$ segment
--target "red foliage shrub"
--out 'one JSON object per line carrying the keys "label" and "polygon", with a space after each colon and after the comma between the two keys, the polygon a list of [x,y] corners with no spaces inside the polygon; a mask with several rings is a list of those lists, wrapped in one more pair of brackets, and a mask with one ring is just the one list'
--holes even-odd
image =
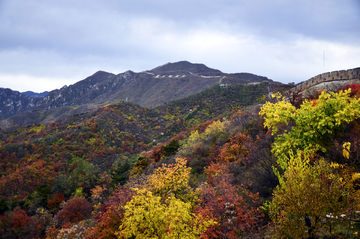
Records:
{"label": "red foliage shrub", "polygon": [[225,164],[217,162],[218,163],[211,163],[205,170],[205,171],[207,175],[207,180],[210,185],[216,187],[219,183],[224,177],[229,178],[232,176],[228,167],[228,164]]}
{"label": "red foliage shrub", "polygon": [[209,165],[212,163],[218,162],[217,161],[220,153],[220,149],[219,146],[215,145],[214,145],[209,151],[208,155],[205,160],[206,160],[206,164]]}
{"label": "red foliage shrub", "polygon": [[65,223],[69,222],[74,223],[78,222],[91,216],[92,208],[91,204],[85,199],[80,197],[78,197],[72,199],[68,201],[64,209],[63,209],[58,213],[57,217],[60,222]]}
{"label": "red foliage shrub", "polygon": [[12,228],[16,229],[17,228],[22,228],[29,224],[29,223],[31,220],[31,218],[27,215],[25,211],[19,208],[15,208],[17,209],[14,209],[12,223]]}
{"label": "red foliage shrub", "polygon": [[101,208],[101,211],[95,218],[98,224],[94,227],[87,229],[86,234],[86,238],[93,239],[114,239],[118,238],[115,233],[118,229],[124,214],[124,210],[122,208],[127,202],[131,200],[133,195],[134,195],[134,191],[120,186],[115,190],[114,195],[110,197],[107,205],[103,204]]}
{"label": "red foliage shrub", "polygon": [[62,193],[56,193],[58,194],[54,194],[52,198],[47,201],[47,207],[50,209],[54,209],[59,207],[60,203],[66,200],[65,195]]}
{"label": "red foliage shrub", "polygon": [[342,90],[345,91],[343,90],[348,90],[350,87],[351,91],[350,96],[353,97],[359,98],[360,96],[360,85],[358,84],[350,84],[346,85],[340,88],[338,91]]}
{"label": "red foliage shrub", "polygon": [[40,220],[36,217],[29,217],[24,210],[20,209],[20,207],[16,207],[13,211],[2,216],[0,216],[0,238],[37,238],[43,231],[44,220]]}
{"label": "red foliage shrub", "polygon": [[202,190],[200,200],[200,205],[197,205],[194,210],[198,214],[209,217],[218,222],[216,226],[209,227],[205,233],[200,238],[237,238],[241,232],[248,232],[254,230],[261,221],[262,215],[261,211],[255,206],[260,203],[260,201],[257,194],[253,194],[244,188],[238,188],[230,183],[230,179],[226,177],[221,177],[219,181],[215,183],[215,186],[209,185]]}

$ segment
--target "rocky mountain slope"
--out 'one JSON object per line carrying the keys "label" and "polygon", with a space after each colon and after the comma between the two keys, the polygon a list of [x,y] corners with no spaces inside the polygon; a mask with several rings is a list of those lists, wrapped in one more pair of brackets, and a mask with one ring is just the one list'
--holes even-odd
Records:
{"label": "rocky mountain slope", "polygon": [[218,70],[212,69],[202,64],[195,64],[185,61],[169,63],[150,70],[137,73],[131,71],[127,71],[117,75],[103,71],[99,71],[83,80],[69,86],[65,86],[59,90],[53,90],[43,97],[38,97],[32,98],[27,95],[7,89],[0,89],[0,109],[1,111],[0,120],[6,120],[0,123],[0,127],[4,127],[11,124],[7,118],[26,112],[26,120],[23,121],[24,124],[32,123],[31,119],[35,114],[38,119],[39,114],[48,115],[42,112],[52,109],[54,119],[58,114],[66,113],[66,116],[86,112],[109,103],[124,101],[132,102],[140,105],[144,107],[153,107],[172,100],[182,98],[203,90],[218,83],[224,84],[247,83],[260,82],[264,81],[271,82],[268,78],[247,73],[227,74]]}
{"label": "rocky mountain slope", "polygon": [[34,108],[41,100],[41,98],[32,98],[28,96],[17,91],[13,91],[9,89],[0,88],[0,120],[1,120],[5,119],[22,112],[28,111]]}

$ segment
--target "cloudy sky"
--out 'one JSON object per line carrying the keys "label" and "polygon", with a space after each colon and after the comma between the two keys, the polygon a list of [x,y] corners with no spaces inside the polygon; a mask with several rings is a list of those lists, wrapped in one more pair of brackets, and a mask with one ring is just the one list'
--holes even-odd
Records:
{"label": "cloudy sky", "polygon": [[118,74],[130,69],[136,72],[152,69],[165,63],[185,60],[195,63],[201,63],[226,73],[249,72],[285,83],[302,81],[324,72],[360,67],[360,0],[189,0],[30,0],[0,0],[0,87],[21,91],[31,90],[37,92],[48,91],[75,83],[100,70]]}

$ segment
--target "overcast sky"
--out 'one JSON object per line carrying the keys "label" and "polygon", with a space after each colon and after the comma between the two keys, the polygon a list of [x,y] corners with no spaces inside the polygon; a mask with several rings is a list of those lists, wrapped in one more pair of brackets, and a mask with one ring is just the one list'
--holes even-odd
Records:
{"label": "overcast sky", "polygon": [[263,76],[285,83],[303,81],[324,72],[360,67],[360,0],[123,0],[0,0],[0,87],[21,91],[31,90],[37,92],[48,91],[73,84],[100,70],[118,74],[130,69],[136,72],[152,69],[165,63],[185,60],[195,63],[201,63],[226,73],[247,72]]}

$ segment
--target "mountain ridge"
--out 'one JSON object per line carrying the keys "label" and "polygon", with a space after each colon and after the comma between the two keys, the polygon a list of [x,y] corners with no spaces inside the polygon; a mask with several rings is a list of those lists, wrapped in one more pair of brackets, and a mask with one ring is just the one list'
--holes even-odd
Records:
{"label": "mountain ridge", "polygon": [[248,73],[247,77],[234,74],[227,74],[215,69],[209,68],[203,64],[193,63],[186,61],[179,61],[181,62],[168,63],[150,70],[137,73],[129,70],[119,74],[115,74],[103,71],[97,71],[92,75],[69,86],[65,86],[59,89],[51,91],[45,96],[32,98],[19,92],[11,91],[10,89],[5,92],[0,87],[0,109],[1,111],[0,120],[5,120],[20,113],[27,112],[35,112],[55,109],[61,107],[74,107],[83,106],[84,111],[88,109],[85,105],[89,104],[93,107],[122,101],[129,101],[140,105],[144,107],[153,107],[175,99],[182,98],[203,90],[220,82],[226,84],[246,83],[267,81],[272,82],[270,79]]}
{"label": "mountain ridge", "polygon": [[31,91],[27,91],[25,92],[21,92],[21,94],[24,94],[32,98],[38,97],[42,97],[46,96],[49,92],[47,91],[43,91],[45,92],[38,93]]}
{"label": "mountain ridge", "polygon": [[163,72],[182,71],[188,71],[196,74],[205,73],[222,73],[220,70],[212,69],[201,63],[191,63],[187,61],[178,61],[180,62],[170,63],[170,62],[155,68],[150,71],[153,72]]}

